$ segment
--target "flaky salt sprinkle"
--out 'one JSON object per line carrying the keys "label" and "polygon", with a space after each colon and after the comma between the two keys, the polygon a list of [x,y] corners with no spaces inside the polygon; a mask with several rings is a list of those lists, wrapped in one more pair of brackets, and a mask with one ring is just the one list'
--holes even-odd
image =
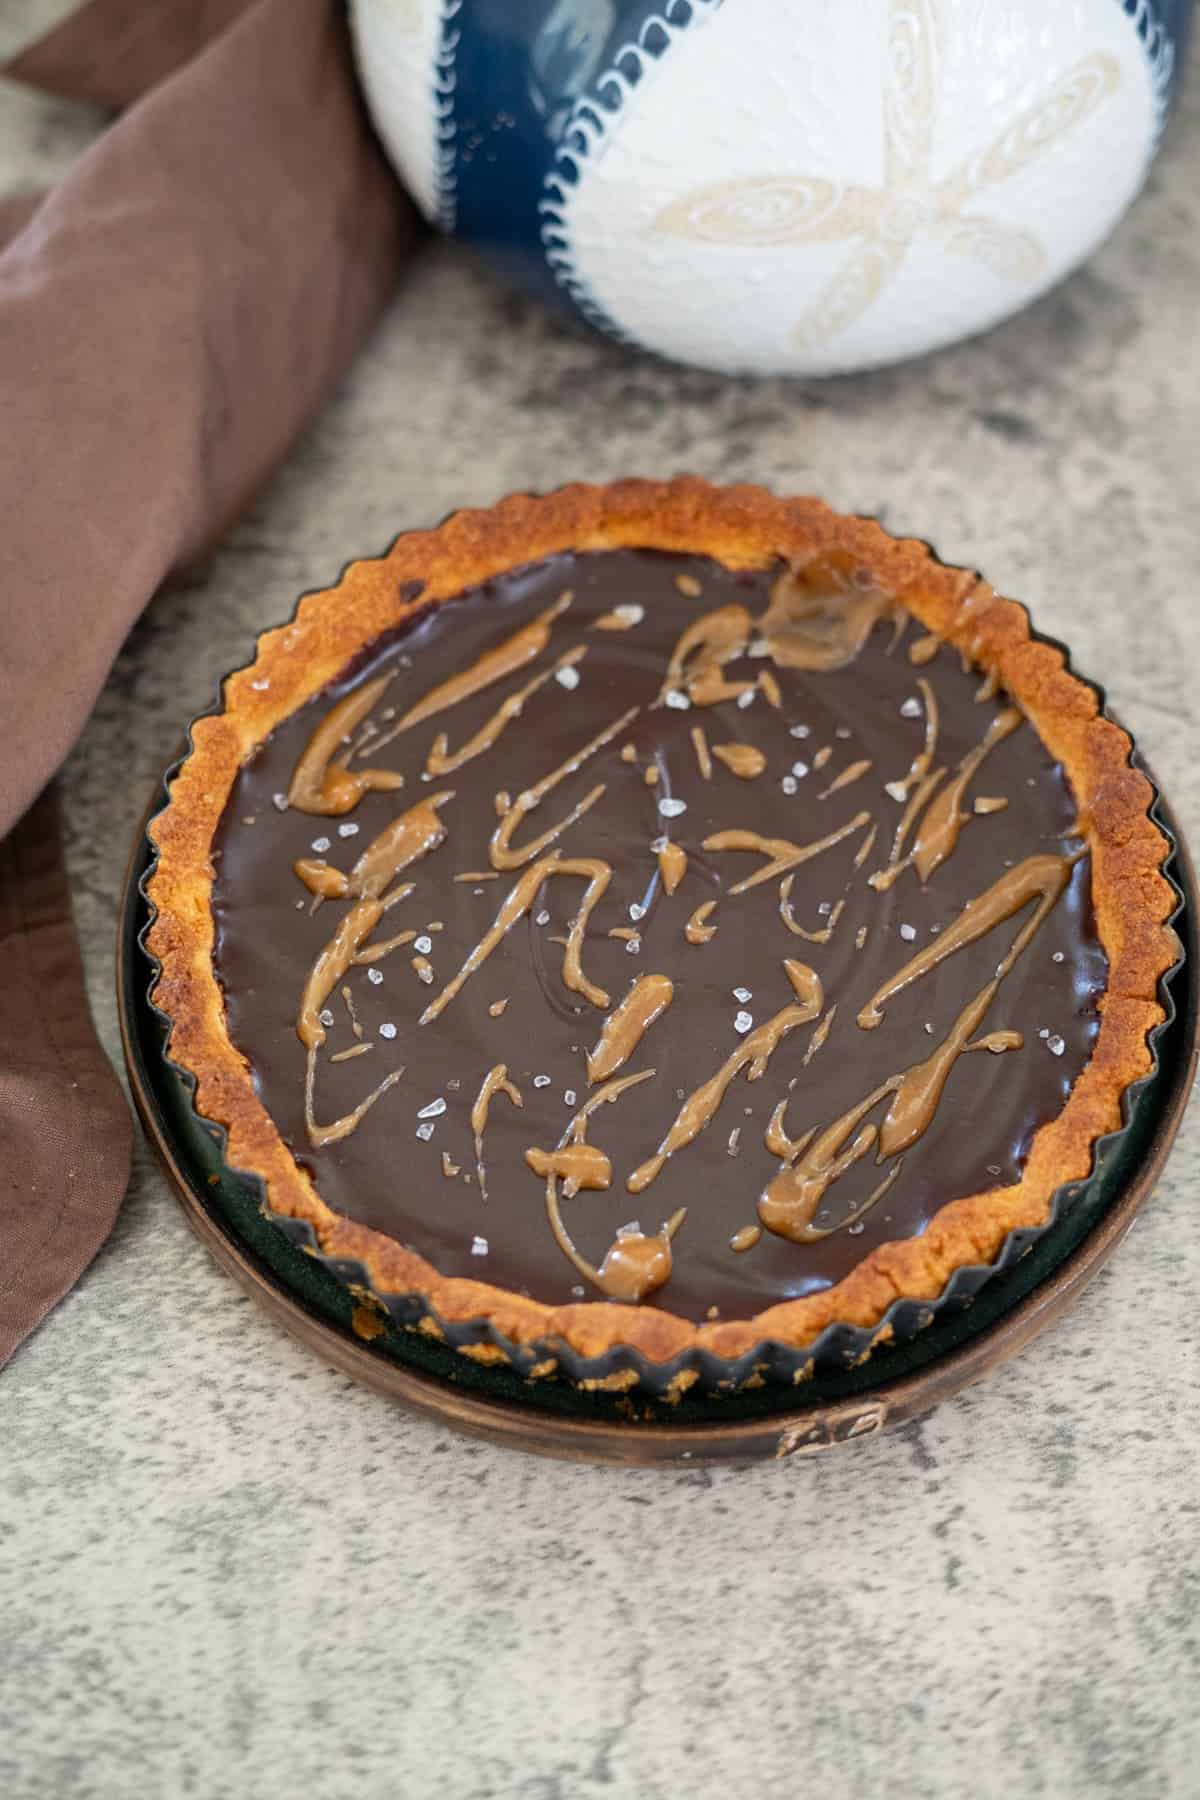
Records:
{"label": "flaky salt sprinkle", "polygon": [[358,823],[351,821],[347,821],[338,825],[337,829],[339,837],[347,839],[357,835],[360,831],[360,827]]}
{"label": "flaky salt sprinkle", "polygon": [[613,608],[614,614],[624,622],[631,626],[641,623],[645,615],[645,610],[643,606],[637,603],[621,603]]}
{"label": "flaky salt sprinkle", "polygon": [[574,1107],[577,1102],[577,1094],[575,1089],[568,1089],[564,1091],[563,1099],[565,1104],[569,1107]]}
{"label": "flaky salt sprinkle", "polygon": [[688,695],[682,691],[673,689],[668,691],[665,696],[665,704],[670,708],[676,710],[690,710],[691,701]]}
{"label": "flaky salt sprinkle", "polygon": [[539,1074],[533,1078],[533,1084],[534,1088],[539,1089],[545,1088],[551,1084],[551,1077],[546,1074]]}
{"label": "flaky salt sprinkle", "polygon": [[752,705],[757,691],[755,688],[750,688],[738,696],[736,703],[739,709],[745,710]]}
{"label": "flaky salt sprinkle", "polygon": [[740,1035],[744,1035],[752,1029],[754,1023],[752,1014],[745,1010],[739,1010],[734,1019],[734,1028]]}
{"label": "flaky salt sprinkle", "polygon": [[326,1008],[319,1013],[319,1019],[322,1025],[328,1028],[333,1026],[335,1022],[335,1017],[333,1013],[330,1009]]}
{"label": "flaky salt sprinkle", "polygon": [[564,689],[572,690],[578,687],[581,679],[577,668],[572,665],[565,665],[555,671],[555,679]]}
{"label": "flaky salt sprinkle", "polygon": [[793,796],[798,790],[798,783],[795,777],[791,775],[786,775],[781,780],[781,789],[785,795]]}
{"label": "flaky salt sprinkle", "polygon": [[657,810],[661,817],[672,818],[680,816],[686,812],[687,808],[686,802],[676,797],[664,797],[658,801]]}
{"label": "flaky salt sprinkle", "polygon": [[789,728],[789,735],[797,739],[807,739],[811,734],[811,729],[808,725],[802,724],[798,724]]}
{"label": "flaky salt sprinkle", "polygon": [[902,803],[907,797],[907,790],[905,784],[899,781],[885,783],[884,789],[885,793],[898,803]]}
{"label": "flaky salt sprinkle", "polygon": [[550,915],[547,910],[543,909],[535,915],[535,924],[539,926],[544,926],[550,922]]}
{"label": "flaky salt sprinkle", "polygon": [[1048,1037],[1046,1041],[1047,1047],[1055,1057],[1060,1057],[1065,1053],[1066,1045],[1062,1037],[1056,1034]]}
{"label": "flaky salt sprinkle", "polygon": [[397,1028],[395,1024],[391,1022],[382,1022],[378,1029],[380,1036],[388,1040],[394,1039],[397,1034]]}
{"label": "flaky salt sprinkle", "polygon": [[416,953],[426,955],[430,953],[433,947],[431,937],[422,933],[414,941],[413,948]]}
{"label": "flaky salt sprinkle", "polygon": [[325,836],[320,836],[311,841],[311,849],[318,854],[324,854],[331,848],[331,840]]}
{"label": "flaky salt sprinkle", "polygon": [[447,1109],[447,1104],[444,1098],[438,1097],[419,1110],[417,1116],[419,1120],[423,1120],[438,1117],[445,1113]]}
{"label": "flaky salt sprinkle", "polygon": [[367,971],[368,980],[374,985],[380,985],[384,978],[383,973],[378,967],[370,966]]}
{"label": "flaky salt sprinkle", "polygon": [[489,1248],[488,1241],[485,1237],[475,1235],[472,1240],[471,1250],[471,1254],[475,1256],[487,1256]]}
{"label": "flaky salt sprinkle", "polygon": [[752,991],[744,986],[738,986],[731,990],[734,998],[743,1003],[748,1002],[752,997]]}
{"label": "flaky salt sprinkle", "polygon": [[430,1121],[417,1125],[415,1136],[422,1141],[428,1142],[434,1134],[435,1128],[434,1122]]}
{"label": "flaky salt sprinkle", "polygon": [[909,696],[900,707],[901,716],[907,718],[919,718],[922,714],[922,708],[920,700],[914,696]]}
{"label": "flaky salt sprinkle", "polygon": [[809,765],[801,760],[798,760],[791,765],[791,774],[797,779],[803,779],[809,772]]}
{"label": "flaky salt sprinkle", "polygon": [[904,941],[909,942],[915,941],[917,933],[915,927],[908,923],[901,923],[899,926],[899,934]]}

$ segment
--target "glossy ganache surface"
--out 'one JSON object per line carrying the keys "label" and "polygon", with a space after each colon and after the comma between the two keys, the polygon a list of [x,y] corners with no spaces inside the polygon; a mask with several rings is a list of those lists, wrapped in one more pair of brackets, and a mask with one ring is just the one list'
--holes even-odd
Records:
{"label": "glossy ganache surface", "polygon": [[626,550],[557,556],[420,614],[285,722],[240,771],[215,844],[215,961],[232,1034],[282,1135],[331,1207],[412,1247],[445,1274],[471,1277],[546,1301],[641,1297],[691,1319],[743,1316],[840,1281],[878,1243],[915,1234],[949,1199],[1017,1181],[1034,1131],[1059,1112],[1095,1041],[1105,975],[1070,786],[1033,729],[991,684],[846,570],[734,572],[702,557]]}

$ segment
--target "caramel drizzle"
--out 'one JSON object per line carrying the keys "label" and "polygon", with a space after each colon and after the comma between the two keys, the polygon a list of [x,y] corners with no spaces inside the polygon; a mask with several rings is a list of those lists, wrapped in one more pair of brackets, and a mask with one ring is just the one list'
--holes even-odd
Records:
{"label": "caramel drizzle", "polygon": [[838,1009],[838,1003],[834,1003],[817,1024],[803,1055],[803,1066],[807,1067],[828,1039],[834,1023]]}
{"label": "caramel drizzle", "polygon": [[396,772],[372,768],[350,772],[343,762],[333,760],[339,748],[374,707],[391,679],[386,674],[352,692],[335,705],[325,716],[310,737],[293,773],[287,796],[289,806],[303,813],[336,816],[350,812],[367,792],[375,790],[391,791],[403,786],[404,777]]}
{"label": "caramel drizzle", "polygon": [[844,667],[857,657],[877,622],[897,609],[894,599],[865,576],[866,585],[860,585],[859,571],[851,566],[851,560],[835,553],[816,557],[802,567],[785,570],[772,586],[768,607],[758,625],[776,667],[826,672]]}
{"label": "caramel drizzle", "polygon": [[708,943],[716,934],[718,927],[705,923],[717,904],[717,900],[713,899],[704,902],[696,907],[685,925],[684,934],[688,944],[701,945]]}
{"label": "caramel drizzle", "polygon": [[517,1109],[523,1109],[523,1098],[518,1088],[508,1079],[506,1065],[501,1063],[492,1067],[485,1076],[471,1111],[470,1120],[474,1141],[477,1174],[482,1199],[487,1200],[485,1169],[483,1154],[483,1136],[489,1117],[491,1102],[496,1093],[503,1093]]}
{"label": "caramel drizzle", "polygon": [[599,1039],[586,1060],[589,1084],[607,1080],[624,1064],[639,1046],[645,1034],[671,1003],[674,991],[672,980],[661,974],[647,974],[638,979],[622,1001],[604,1022]]}
{"label": "caramel drizzle", "polygon": [[823,790],[818,795],[818,799],[822,801],[856,782],[869,773],[874,763],[869,759],[862,759],[849,765]]}
{"label": "caramel drizzle", "polygon": [[563,962],[563,981],[570,989],[584,994],[594,1005],[605,1009],[609,1003],[608,995],[585,978],[580,963],[580,951],[588,918],[611,880],[611,865],[595,859],[562,860],[557,849],[525,870],[509,892],[489,930],[470,953],[460,969],[422,1013],[418,1022],[422,1026],[437,1018],[470,978],[484,963],[514,924],[531,908],[543,883],[553,876],[585,876],[589,882],[579,911],[570,927]]}
{"label": "caramel drizzle", "polygon": [[785,1008],[751,1032],[710,1079],[695,1090],[684,1102],[657,1152],[628,1176],[627,1189],[638,1194],[652,1183],[672,1155],[692,1142],[716,1114],[734,1078],[745,1069],[749,1082],[761,1079],[778,1044],[792,1030],[811,1021],[819,1014],[823,1001],[820,982],[814,971],[808,970],[802,979],[806,997]]}
{"label": "caramel drizzle", "polygon": [[745,780],[753,779],[761,775],[766,767],[767,761],[765,754],[757,746],[736,742],[713,746],[711,753],[734,775]]}
{"label": "caramel drizzle", "polygon": [[[769,1184],[758,1204],[759,1219],[766,1228],[797,1243],[811,1243],[856,1221],[880,1199],[899,1174],[900,1162],[854,1213],[829,1228],[817,1228],[812,1221],[828,1187],[875,1148],[880,1161],[899,1157],[930,1128],[952,1070],[961,1055],[976,1052],[999,1054],[1022,1047],[1023,1037],[1016,1031],[998,1031],[975,1037],[1003,982],[1063,893],[1076,857],[1036,855],[1001,877],[986,893],[968,904],[958,920],[886,982],[859,1015],[858,1024],[868,1029],[881,1023],[886,1002],[960,949],[974,942],[1037,898],[1038,904],[991,978],[964,1006],[946,1039],[927,1057],[889,1078],[810,1141]],[[867,1115],[886,1098],[891,1102],[881,1124],[862,1124]],[[782,1111],[778,1121],[778,1136],[785,1138]]]}
{"label": "caramel drizzle", "polygon": [[671,691],[684,691],[694,705],[705,707],[738,697],[754,688],[751,681],[728,682],[722,672],[724,665],[745,652],[752,633],[752,617],[745,607],[735,603],[716,608],[697,619],[680,635],[669,660],[667,672],[655,704],[662,705]]}
{"label": "caramel drizzle", "polygon": [[1036,854],[1001,875],[986,891],[965,905],[958,918],[910,959],[878,989],[859,1014],[857,1022],[862,1029],[873,1029],[882,1023],[886,1002],[941,964],[960,949],[974,943],[1036,899],[1040,902],[1033,916],[1021,930],[1010,951],[997,968],[997,981],[1008,973],[1063,892],[1081,852],[1068,857],[1051,854]]}
{"label": "caramel drizzle", "polygon": [[323,898],[373,899],[381,895],[394,876],[438,847],[447,836],[447,828],[438,816],[439,809],[455,797],[452,789],[428,796],[393,821],[365,849],[347,875],[321,859],[301,858],[292,867],[307,889]]}
{"label": "caramel drizzle", "polygon": [[657,853],[658,868],[666,894],[672,896],[682,881],[688,866],[687,854],[679,843],[667,842]]}
{"label": "caramel drizzle", "polygon": [[[403,1067],[391,1071],[365,1099],[349,1113],[327,1125],[318,1124],[315,1117],[314,1088],[317,1045],[310,1043],[307,1047],[305,1084],[305,1121],[310,1143],[317,1150],[337,1142],[349,1135],[379,1098],[402,1077],[405,1071]],[[370,1045],[357,1045],[356,1050],[370,1049]]]}
{"label": "caramel drizzle", "polygon": [[733,1234],[729,1242],[730,1249],[739,1253],[743,1253],[755,1247],[761,1238],[762,1232],[760,1226],[751,1224],[743,1227]]}
{"label": "caramel drizzle", "polygon": [[383,915],[384,905],[379,899],[365,899],[358,902],[340,921],[332,937],[317,956],[309,972],[302,995],[296,1027],[298,1037],[308,1050],[321,1049],[326,1039],[326,1029],[319,1016],[325,1001],[351,965],[356,951]]}
{"label": "caramel drizzle", "polygon": [[506,698],[491,716],[457,752],[448,752],[448,735],[444,732],[437,735],[427,756],[425,770],[426,778],[438,778],[453,772],[493,747],[510,723],[520,716],[527,700],[557,675],[560,670],[577,665],[587,654],[587,646],[579,645],[564,652],[551,667],[533,678]]}
{"label": "caramel drizzle", "polygon": [[568,590],[552,605],[499,645],[484,653],[465,669],[434,687],[371,745],[373,753],[409,729],[464,701],[515,672],[536,658],[548,644],[553,623],[571,603],[573,596]]}
{"label": "caramel drizzle", "polygon": [[766,669],[758,671],[757,684],[770,705],[777,710],[781,708],[783,702],[781,688],[776,678],[772,672]]}
{"label": "caramel drizzle", "polygon": [[699,770],[704,780],[709,781],[712,775],[712,759],[703,727],[697,725],[691,728],[690,735],[694,748]]}
{"label": "caramel drizzle", "polygon": [[936,634],[926,634],[915,640],[909,647],[908,655],[910,663],[916,666],[926,665],[935,658],[941,646],[941,640]]}
{"label": "caramel drizzle", "polygon": [[845,899],[841,899],[832,907],[826,927],[813,931],[805,930],[795,919],[791,898],[794,877],[793,873],[784,877],[780,884],[779,910],[783,922],[790,933],[812,944],[823,945],[829,942],[846,904]]}
{"label": "caramel drizzle", "polygon": [[908,773],[902,780],[895,784],[902,798],[907,797],[911,790],[929,774],[937,748],[940,726],[939,710],[935,692],[927,678],[923,676],[917,679],[922,698],[924,713],[924,732],[922,749],[913,757]]}
{"label": "caramel drizzle", "polygon": [[544,1178],[550,1176],[564,1180],[564,1197],[571,1198],[581,1190],[604,1191],[611,1183],[611,1160],[599,1147],[584,1143],[562,1145],[550,1151],[530,1147],[525,1152],[525,1161],[534,1173]]}
{"label": "caramel drizzle", "polygon": [[823,837],[808,844],[798,845],[782,838],[769,838],[750,830],[734,829],[718,832],[704,839],[702,846],[705,850],[728,851],[749,851],[763,855],[769,859],[765,866],[730,889],[728,894],[735,896],[786,873],[835,845],[872,822],[870,813],[860,811],[850,822]]}
{"label": "caramel drizzle", "polygon": [[923,884],[954,850],[963,829],[974,815],[964,810],[962,803],[967,787],[988,755],[1019,728],[1023,717],[1016,708],[1006,708],[993,719],[983,740],[964,756],[953,779],[933,797],[918,825],[913,850],[902,860],[870,877],[871,885],[884,892],[910,867],[915,867]]}
{"label": "caramel drizzle", "polygon": [[533,788],[525,790],[505,809],[489,845],[490,860],[498,871],[518,868],[543,851],[595,804],[606,790],[605,784],[597,784],[559,823],[525,846],[513,848],[509,840],[528,814],[537,808],[545,797],[568,776],[576,772],[595,754],[609,743],[640,713],[640,706],[633,706],[537,783]]}
{"label": "caramel drizzle", "polygon": [[[575,1116],[561,1138],[556,1152],[527,1151],[526,1160],[537,1174],[546,1169],[545,1201],[548,1220],[558,1246],[580,1274],[612,1299],[636,1304],[669,1279],[672,1266],[671,1241],[686,1217],[686,1208],[679,1209],[654,1237],[635,1232],[616,1238],[598,1269],[578,1251],[563,1222],[557,1187],[561,1153],[572,1148],[593,1150],[584,1141],[587,1119],[598,1106],[616,1100],[623,1092],[655,1075],[653,1068],[611,1081],[596,1093]],[[611,1167],[606,1156],[602,1164],[589,1161],[582,1169],[611,1177]],[[585,1182],[569,1176],[564,1191],[569,1197]],[[607,1179],[595,1185],[608,1186]]]}
{"label": "caramel drizzle", "polygon": [[817,750],[813,759],[813,768],[818,772],[824,769],[833,756],[833,745],[825,745]]}

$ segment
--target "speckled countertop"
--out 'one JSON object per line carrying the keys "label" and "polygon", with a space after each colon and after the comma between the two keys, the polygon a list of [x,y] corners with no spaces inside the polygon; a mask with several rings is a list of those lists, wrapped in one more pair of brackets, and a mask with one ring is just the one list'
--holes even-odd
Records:
{"label": "speckled countertop", "polygon": [[[335,1376],[268,1322],[208,1258],[143,1153],[117,1231],[85,1279],[0,1375],[0,1791],[11,1800],[128,1800],[128,1796],[452,1796],[454,1800],[579,1800],[746,1794],[1200,1796],[1200,1236],[1195,1219],[1200,1113],[1194,1113],[1152,1205],[1076,1309],[1018,1359],[923,1423],[822,1457],[736,1472],[618,1472],[545,1463],[454,1437]],[[896,372],[814,386],[736,382],[649,365],[553,325],[449,248],[429,252],[334,402],[218,556],[155,604],[131,637],[66,776],[71,858],[94,1007],[106,1045],[118,1055],[111,948],[121,871],[140,808],[185,719],[297,595],[406,528],[518,487],[682,469],[810,491],[930,538],[947,558],[980,565],[1102,680],[1200,837],[1196,302],[1200,287],[1200,89],[1197,83],[1143,200],[1094,264],[1030,312],[981,341]],[[54,177],[96,126],[72,109],[0,91],[0,187]],[[62,7],[51,0],[10,0],[0,20],[0,54]]]}

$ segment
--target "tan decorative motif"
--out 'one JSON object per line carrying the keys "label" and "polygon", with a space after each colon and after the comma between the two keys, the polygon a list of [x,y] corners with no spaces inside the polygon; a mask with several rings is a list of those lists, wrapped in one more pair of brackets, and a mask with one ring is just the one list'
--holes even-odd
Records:
{"label": "tan decorative motif", "polygon": [[932,181],[932,147],[938,112],[943,32],[942,0],[890,0],[886,33],[883,103],[884,173],[880,187],[837,183],[822,177],[786,174],[745,177],[710,184],[668,204],[654,221],[657,232],[694,241],[756,249],[851,242],[849,258],[808,307],[792,334],[796,348],[809,349],[828,342],[863,317],[893,279],[918,234],[931,233],[946,251],[982,264],[1000,280],[1031,283],[1048,267],[1045,249],[1034,233],[965,210],[974,200],[1047,154],[1120,86],[1120,66],[1109,53],[1085,57],[1015,118],[987,148],[969,155],[941,182]]}

